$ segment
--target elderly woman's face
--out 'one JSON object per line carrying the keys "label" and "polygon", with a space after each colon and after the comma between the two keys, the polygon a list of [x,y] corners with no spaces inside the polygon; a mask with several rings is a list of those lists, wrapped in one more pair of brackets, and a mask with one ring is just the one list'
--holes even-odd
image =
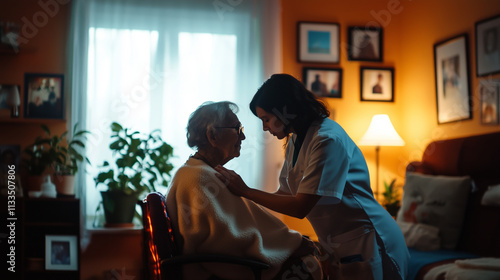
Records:
{"label": "elderly woman's face", "polygon": [[240,155],[241,145],[242,141],[246,138],[243,132],[239,133],[239,127],[241,127],[241,123],[235,114],[231,112],[222,123],[217,125],[216,131],[218,138],[217,145],[226,160],[228,161],[235,157],[237,157]]}

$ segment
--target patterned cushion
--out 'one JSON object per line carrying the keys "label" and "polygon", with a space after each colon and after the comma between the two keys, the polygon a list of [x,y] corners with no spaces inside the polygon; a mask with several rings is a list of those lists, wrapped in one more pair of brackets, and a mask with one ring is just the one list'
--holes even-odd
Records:
{"label": "patterned cushion", "polygon": [[403,193],[402,205],[397,217],[397,222],[420,223],[430,225],[439,228],[442,249],[455,249],[461,232],[468,195],[471,189],[472,181],[469,176],[457,177],[453,176],[439,176],[423,175],[409,172],[407,173]]}

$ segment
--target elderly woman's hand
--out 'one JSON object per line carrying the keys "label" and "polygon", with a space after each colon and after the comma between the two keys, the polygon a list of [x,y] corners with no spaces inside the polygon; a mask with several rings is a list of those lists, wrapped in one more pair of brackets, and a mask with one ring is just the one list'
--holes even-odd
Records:
{"label": "elderly woman's hand", "polygon": [[244,182],[238,174],[232,170],[227,169],[219,165],[215,167],[215,169],[218,173],[215,174],[227,187],[234,195],[241,196],[245,196],[245,192],[249,190],[249,188]]}

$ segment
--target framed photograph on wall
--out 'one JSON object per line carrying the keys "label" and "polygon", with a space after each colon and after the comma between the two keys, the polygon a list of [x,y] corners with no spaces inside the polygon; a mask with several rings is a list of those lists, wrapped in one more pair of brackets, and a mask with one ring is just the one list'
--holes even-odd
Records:
{"label": "framed photograph on wall", "polygon": [[469,119],[472,119],[472,113],[471,98],[469,76],[468,49],[468,39],[467,34],[462,34],[446,40],[445,40],[434,45],[435,74],[436,88],[437,116],[438,124],[453,122]]}
{"label": "framed photograph on wall", "polygon": [[360,67],[360,90],[361,88],[360,99],[362,101],[375,101],[394,102],[394,68],[382,68],[364,67]]}
{"label": "framed photograph on wall", "polygon": [[311,91],[318,97],[323,97],[342,98],[342,69],[338,68],[315,68],[303,67],[303,82],[307,89]]}
{"label": "framed photograph on wall", "polygon": [[480,21],[475,23],[475,35],[476,57],[476,76],[480,77],[496,73],[500,73],[500,15]]}
{"label": "framed photograph on wall", "polygon": [[73,271],[78,270],[78,256],[77,237],[73,235],[45,235],[45,270],[66,270]]}
{"label": "framed photograph on wall", "polygon": [[27,118],[54,119],[63,119],[64,99],[64,76],[61,74],[49,74],[27,73],[25,74],[24,89],[25,93],[24,108],[24,117]]}
{"label": "framed photograph on wall", "polygon": [[368,27],[352,26],[348,28],[348,60],[355,61],[383,61],[383,28]]}
{"label": "framed photograph on wall", "polygon": [[303,22],[298,22],[297,30],[298,44],[298,62],[332,63],[337,64],[340,60],[340,28],[338,23]]}
{"label": "framed photograph on wall", "polygon": [[488,125],[496,125],[500,124],[499,117],[500,117],[499,112],[500,100],[499,102],[500,88],[500,80],[481,80],[479,85],[480,101],[481,124]]}

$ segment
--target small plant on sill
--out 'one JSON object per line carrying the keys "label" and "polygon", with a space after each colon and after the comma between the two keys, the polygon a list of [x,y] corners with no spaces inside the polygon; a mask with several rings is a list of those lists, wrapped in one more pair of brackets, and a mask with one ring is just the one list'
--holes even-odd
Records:
{"label": "small plant on sill", "polygon": [[383,199],[384,197],[383,205],[386,210],[394,217],[396,216],[398,211],[400,207],[400,200],[398,191],[396,187],[395,186],[396,179],[394,179],[389,183],[385,181],[384,182],[384,186]]}

